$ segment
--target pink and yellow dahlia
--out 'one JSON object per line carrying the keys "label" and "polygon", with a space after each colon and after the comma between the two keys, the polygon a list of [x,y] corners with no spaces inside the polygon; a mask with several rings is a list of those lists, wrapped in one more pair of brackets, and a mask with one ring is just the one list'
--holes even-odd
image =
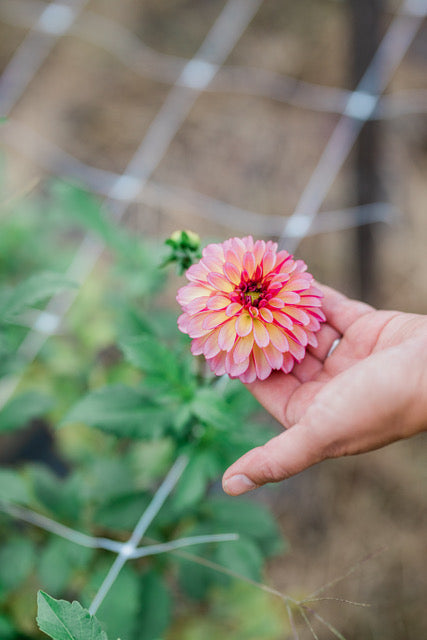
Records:
{"label": "pink and yellow dahlia", "polygon": [[193,339],[191,350],[194,355],[204,355],[212,371],[218,375],[227,374],[246,383],[252,382],[257,378],[265,380],[273,370],[281,370],[289,374],[295,362],[300,362],[304,357],[307,345],[317,346],[315,334],[325,317],[320,308],[322,293],[313,284],[313,276],[306,272],[306,264],[301,260],[295,260],[286,250],[279,251],[276,242],[255,241],[249,236],[244,238],[232,238],[221,244],[210,244],[203,250],[202,259],[187,270],[186,277],[190,282],[178,291],[177,299],[184,312],[178,319],[179,329]]}

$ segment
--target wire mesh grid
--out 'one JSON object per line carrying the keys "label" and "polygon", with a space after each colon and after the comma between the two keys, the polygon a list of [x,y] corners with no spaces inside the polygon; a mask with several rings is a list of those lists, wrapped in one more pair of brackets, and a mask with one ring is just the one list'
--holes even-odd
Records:
{"label": "wire mesh grid", "polygon": [[[180,199],[207,218],[228,227],[231,217],[233,228],[270,229],[269,234],[279,236],[282,245],[293,252],[307,235],[341,226],[356,226],[369,221],[388,219],[394,208],[386,203],[374,203],[370,205],[330,212],[317,224],[317,215],[333,182],[339,173],[365,122],[371,119],[389,118],[404,113],[424,112],[427,107],[427,93],[422,89],[383,97],[383,93],[414,39],[427,11],[426,0],[405,0],[393,18],[369,67],[354,91],[299,82],[283,75],[262,70],[223,64],[261,6],[263,0],[228,0],[194,56],[189,59],[159,53],[151,49],[123,26],[89,10],[87,0],[80,0],[45,3],[34,0],[6,0],[1,4],[0,17],[7,22],[24,26],[29,30],[0,77],[0,110],[8,119],[1,132],[4,142],[22,153],[32,155],[47,172],[78,180],[104,197],[118,223],[132,202],[163,204],[172,213]],[[153,173],[168,151],[170,146],[199,97],[206,92],[243,93],[262,96],[307,109],[338,114],[339,118],[292,214],[283,222],[275,216],[269,217],[193,191],[152,180]],[[135,72],[170,86],[162,104],[153,117],[139,146],[121,173],[88,165],[33,131],[29,125],[15,118],[14,110],[20,99],[37,80],[37,75],[56,44],[69,33],[107,49]],[[96,538],[72,530],[26,509],[6,503],[0,504],[0,508],[11,515],[84,545],[108,549],[117,555],[89,610],[94,614],[128,559],[150,554],[150,547],[137,548],[142,536],[178,480],[187,461],[179,458],[163,482],[126,543]],[[37,356],[48,337],[57,330],[76,297],[79,289],[60,297],[54,297],[33,324],[20,347],[20,353],[29,365]],[[82,286],[102,253],[104,245],[87,234],[83,240],[67,272],[69,278]],[[155,553],[215,539],[227,540],[236,539],[234,534],[170,542],[151,549]],[[21,375],[2,381],[0,389],[0,407],[5,405],[18,386]]]}

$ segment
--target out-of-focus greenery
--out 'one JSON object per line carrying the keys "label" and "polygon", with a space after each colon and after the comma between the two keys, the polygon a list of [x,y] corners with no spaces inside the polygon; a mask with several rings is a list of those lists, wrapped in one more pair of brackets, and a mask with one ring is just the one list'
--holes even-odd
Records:
{"label": "out-of-focus greenery", "polygon": [[[43,424],[53,437],[51,457],[0,466],[0,501],[30,508],[68,526],[93,535],[126,540],[171,464],[182,453],[190,460],[175,489],[146,533],[146,541],[167,541],[181,536],[236,532],[240,540],[193,547],[189,554],[171,553],[127,562],[94,619],[86,611],[113,561],[112,553],[82,547],[0,513],[0,639],[41,638],[36,622],[36,591],[41,590],[38,617],[40,629],[57,640],[63,637],[136,640],[216,638],[225,632],[228,638],[271,640],[284,637],[283,608],[268,605],[268,596],[221,573],[221,567],[254,581],[261,580],[265,559],[285,549],[274,519],[266,507],[254,500],[225,498],[216,482],[224,469],[246,450],[264,441],[271,434],[255,420],[257,405],[243,385],[208,375],[204,364],[190,355],[189,340],[176,330],[176,310],[165,305],[166,272],[158,267],[166,258],[166,250],[115,223],[94,197],[72,185],[56,182],[5,206],[0,219],[0,394],[12,375],[23,374],[17,391],[0,412],[0,438],[25,438],[29,425]],[[48,339],[33,363],[27,364],[19,347],[38,311],[57,292],[61,295],[78,294],[58,333]],[[66,273],[85,234],[87,247],[105,245],[105,253],[81,287]],[[199,563],[193,554],[218,565],[218,571]],[[81,635],[73,635],[72,623],[81,620]]]}

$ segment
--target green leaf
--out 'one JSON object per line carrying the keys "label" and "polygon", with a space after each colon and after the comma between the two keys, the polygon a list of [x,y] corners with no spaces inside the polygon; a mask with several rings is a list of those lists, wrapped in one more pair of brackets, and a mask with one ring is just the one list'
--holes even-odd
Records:
{"label": "green leaf", "polygon": [[237,419],[233,418],[231,407],[219,394],[214,388],[202,388],[197,391],[191,404],[192,412],[202,423],[211,425],[220,430],[231,430],[236,428]]}
{"label": "green leaf", "polygon": [[124,495],[116,498],[98,508],[94,514],[93,519],[96,524],[109,528],[121,531],[128,531],[132,530],[142,513],[143,513],[152,499],[147,493],[136,493],[138,494]]}
{"label": "green leaf", "polygon": [[284,550],[284,542],[277,524],[271,513],[265,506],[254,500],[250,500],[222,497],[211,498],[204,503],[201,509],[201,513],[208,517],[208,521],[216,532],[232,531],[244,536],[253,538],[265,555],[271,555]]}
{"label": "green leaf", "polygon": [[53,403],[50,397],[36,391],[27,391],[9,401],[6,405],[0,412],[0,433],[14,430],[21,427],[25,427],[30,419],[46,414],[51,408]]}
{"label": "green leaf", "polygon": [[16,286],[6,295],[2,297],[0,304],[0,320],[7,322],[15,322],[18,314],[23,312],[27,307],[31,307],[45,299],[52,296],[66,288],[77,286],[60,274],[52,272],[41,272],[31,276],[27,279]]}
{"label": "green leaf", "polygon": [[27,504],[30,500],[27,484],[18,472],[10,469],[4,469],[0,468],[0,500],[3,500],[15,503]]}
{"label": "green leaf", "polygon": [[[139,577],[131,565],[127,564],[122,569],[113,585],[100,606],[97,616],[111,638],[121,638],[121,640],[131,640],[135,637],[140,603],[140,584]],[[112,563],[112,559],[108,561],[100,563],[99,567],[91,577],[90,585],[88,585],[86,596],[92,600],[102,583]]]}
{"label": "green leaf", "polygon": [[175,381],[179,380],[179,369],[174,355],[167,346],[157,341],[153,336],[145,335],[141,335],[121,340],[121,346],[127,360],[138,368],[149,374],[161,376],[171,381]]}
{"label": "green leaf", "polygon": [[75,571],[86,566],[93,555],[93,550],[73,543],[58,537],[54,537],[50,541],[43,549],[40,558],[38,568],[38,574],[43,587],[53,593],[61,593],[66,587]]}
{"label": "green leaf", "polygon": [[170,419],[169,412],[166,408],[157,405],[138,390],[122,385],[112,385],[94,391],[90,393],[74,406],[64,420],[63,424],[75,422],[80,422],[113,434],[120,437],[131,438],[146,438],[151,439],[158,438],[163,432]]}
{"label": "green leaf", "polygon": [[91,500],[97,504],[106,504],[117,498],[130,493],[136,488],[132,470],[126,456],[125,458],[98,458],[93,461],[86,475],[85,480]]}
{"label": "green leaf", "polygon": [[65,479],[61,479],[45,467],[37,465],[34,465],[27,468],[27,472],[33,487],[34,492],[38,500],[54,514],[56,518],[63,518],[69,521],[75,521],[79,516],[84,496],[84,490],[85,488],[79,475],[75,474],[69,476]]}
{"label": "green leaf", "polygon": [[178,511],[184,510],[199,502],[205,494],[208,482],[218,477],[220,470],[220,466],[213,451],[206,450],[204,451],[194,451],[191,455],[189,462],[180,479],[173,498],[173,506]]}
{"label": "green leaf", "polygon": [[[179,569],[179,583],[186,595],[195,600],[201,600],[205,597],[210,586],[216,582],[219,574],[211,569],[190,560],[184,559],[178,559]],[[212,559],[212,554],[206,554],[199,544],[196,551],[197,555],[208,559]]]}
{"label": "green leaf", "polygon": [[0,551],[0,587],[7,591],[15,589],[21,585],[32,571],[36,557],[34,547],[32,543],[29,539],[21,537],[16,537],[3,545]]}
{"label": "green leaf", "polygon": [[94,617],[76,601],[72,603],[62,600],[56,600],[40,590],[37,597],[38,607],[37,623],[40,629],[54,640],[108,640],[106,633],[103,630],[98,620]]}
{"label": "green leaf", "polygon": [[236,573],[256,581],[260,581],[263,561],[262,555],[258,547],[249,539],[241,537],[239,540],[218,546],[215,555],[216,560],[219,564]]}
{"label": "green leaf", "polygon": [[0,614],[0,638],[3,640],[11,640],[16,637],[16,633],[13,625],[8,618]]}
{"label": "green leaf", "polygon": [[171,599],[168,588],[157,572],[151,571],[146,573],[142,576],[141,583],[140,607],[141,611],[138,621],[138,640],[157,640],[169,625],[171,617]]}
{"label": "green leaf", "polygon": [[115,238],[119,232],[117,225],[109,219],[105,211],[102,210],[100,203],[94,196],[72,184],[59,181],[55,181],[51,190],[53,196],[55,200],[54,205],[58,210],[62,218],[66,218],[67,222],[75,222],[85,229],[90,230],[102,238],[107,245],[115,245]]}

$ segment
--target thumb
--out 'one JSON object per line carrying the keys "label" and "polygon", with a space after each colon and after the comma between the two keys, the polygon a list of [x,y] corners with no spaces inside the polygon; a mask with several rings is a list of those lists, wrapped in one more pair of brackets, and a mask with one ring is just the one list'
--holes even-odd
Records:
{"label": "thumb", "polygon": [[320,433],[312,426],[300,423],[272,439],[265,444],[250,451],[244,455],[228,468],[223,477],[223,488],[226,493],[235,496],[242,494],[263,485],[268,482],[277,482],[288,478],[302,471],[308,467],[328,457],[326,444],[323,437],[315,437]]}

